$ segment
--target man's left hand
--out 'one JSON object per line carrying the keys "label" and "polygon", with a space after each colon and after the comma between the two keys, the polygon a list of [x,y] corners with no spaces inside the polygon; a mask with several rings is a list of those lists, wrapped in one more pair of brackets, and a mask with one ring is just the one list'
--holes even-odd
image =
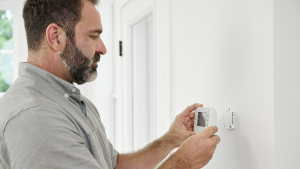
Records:
{"label": "man's left hand", "polygon": [[180,146],[185,140],[191,136],[196,134],[193,130],[194,124],[194,120],[195,114],[194,110],[198,107],[203,107],[203,105],[201,104],[196,103],[192,105],[187,107],[183,112],[177,115],[169,130],[163,137],[166,142],[167,142],[168,146],[172,146],[169,148],[175,148]]}

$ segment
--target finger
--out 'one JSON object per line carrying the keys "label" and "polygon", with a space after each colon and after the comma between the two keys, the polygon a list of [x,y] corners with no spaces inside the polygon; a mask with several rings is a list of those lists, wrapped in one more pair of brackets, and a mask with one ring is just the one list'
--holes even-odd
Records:
{"label": "finger", "polygon": [[193,110],[194,111],[197,107],[203,107],[203,105],[198,103],[196,103],[192,105],[187,107],[180,115],[181,117],[184,116],[189,116]]}
{"label": "finger", "polygon": [[218,130],[219,129],[215,126],[211,126],[201,131],[200,133],[206,133],[208,137],[209,138],[215,134]]}
{"label": "finger", "polygon": [[186,126],[188,123],[188,122],[192,121],[188,118],[190,117],[185,117],[183,118],[183,122]]}
{"label": "finger", "polygon": [[219,144],[220,140],[220,137],[218,135],[214,135],[210,137],[210,140],[213,141],[215,146],[218,144]]}
{"label": "finger", "polygon": [[195,111],[192,111],[189,116],[191,118],[189,119],[194,119],[195,117]]}
{"label": "finger", "polygon": [[188,131],[193,131],[193,125],[192,127],[193,121],[192,123],[191,121],[187,123],[187,127]]}

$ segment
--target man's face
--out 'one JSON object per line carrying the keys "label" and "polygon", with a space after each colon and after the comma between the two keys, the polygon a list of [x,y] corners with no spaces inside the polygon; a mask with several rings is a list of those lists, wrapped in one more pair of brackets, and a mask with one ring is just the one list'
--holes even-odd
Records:
{"label": "man's face", "polygon": [[97,69],[98,65],[97,64],[100,60],[100,55],[104,55],[106,53],[106,49],[100,37],[102,30],[102,26],[99,13],[93,4],[85,0],[81,15],[83,15],[79,23],[75,27],[75,42],[73,42],[67,38],[65,49],[61,55],[63,62],[69,71],[74,80],[77,84],[81,84],[95,80],[97,76]]}

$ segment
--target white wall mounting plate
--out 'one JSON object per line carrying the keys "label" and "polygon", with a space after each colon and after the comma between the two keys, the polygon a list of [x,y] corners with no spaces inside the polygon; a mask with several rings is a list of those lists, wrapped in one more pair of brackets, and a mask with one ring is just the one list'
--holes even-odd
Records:
{"label": "white wall mounting plate", "polygon": [[234,121],[234,112],[232,108],[230,108],[224,113],[223,118],[223,127],[227,129],[233,129],[235,128]]}

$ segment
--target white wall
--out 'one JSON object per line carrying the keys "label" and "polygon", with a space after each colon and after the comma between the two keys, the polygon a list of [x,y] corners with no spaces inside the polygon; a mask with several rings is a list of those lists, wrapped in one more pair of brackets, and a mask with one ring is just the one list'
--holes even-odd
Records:
{"label": "white wall", "polygon": [[[254,0],[250,1],[230,0],[190,0],[186,1],[172,0],[172,47],[173,59],[172,70],[173,78],[172,85],[173,94],[172,101],[174,116],[183,110],[186,106],[197,102],[202,103],[207,107],[214,107],[218,112],[218,124],[219,130],[218,134],[221,138],[221,142],[218,146],[213,159],[205,168],[210,169],[270,169],[274,167],[274,72],[273,43],[273,0]],[[230,130],[222,128],[222,113],[231,106],[236,112],[236,129]]]}
{"label": "white wall", "polygon": [[300,125],[299,121],[300,117],[299,109],[300,93],[300,26],[300,0],[274,0],[274,49],[275,53],[274,57],[275,65],[275,128],[275,168],[280,169],[284,168],[289,169],[298,169],[300,165],[299,154],[300,149],[299,145],[300,139],[299,133]]}

